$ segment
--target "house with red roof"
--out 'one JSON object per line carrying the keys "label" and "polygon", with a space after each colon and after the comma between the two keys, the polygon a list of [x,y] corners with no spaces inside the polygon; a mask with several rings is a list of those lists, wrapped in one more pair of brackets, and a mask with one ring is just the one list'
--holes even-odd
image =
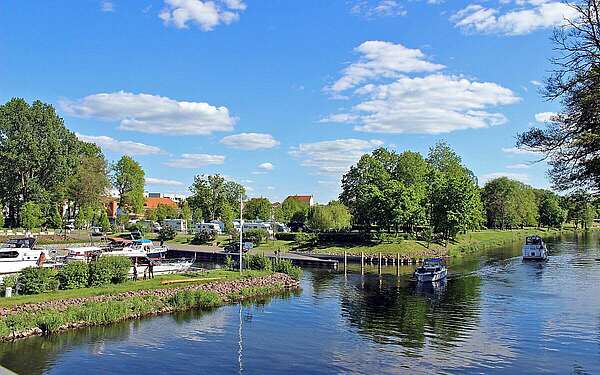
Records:
{"label": "house with red roof", "polygon": [[304,203],[310,206],[310,207],[314,206],[314,200],[312,195],[293,195],[286,198],[290,199],[294,199],[297,200],[302,203]]}

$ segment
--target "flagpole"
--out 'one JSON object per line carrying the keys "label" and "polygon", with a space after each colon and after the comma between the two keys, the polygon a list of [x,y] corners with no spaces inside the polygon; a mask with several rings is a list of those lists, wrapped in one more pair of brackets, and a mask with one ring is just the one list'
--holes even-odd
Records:
{"label": "flagpole", "polygon": [[239,271],[241,275],[243,267],[242,265],[243,251],[243,200],[243,195],[240,195],[240,237],[239,258]]}

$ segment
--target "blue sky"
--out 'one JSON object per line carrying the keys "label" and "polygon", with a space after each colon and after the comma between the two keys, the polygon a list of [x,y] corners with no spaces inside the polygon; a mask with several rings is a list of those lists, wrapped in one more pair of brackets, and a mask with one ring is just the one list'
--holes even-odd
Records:
{"label": "blue sky", "polygon": [[220,173],[245,184],[251,196],[265,196],[278,201],[290,194],[313,194],[320,203],[337,197],[341,173],[362,154],[382,145],[400,151],[408,149],[424,153],[438,140],[447,140],[482,182],[494,176],[508,175],[538,187],[548,187],[545,164],[527,165],[536,155],[514,151],[515,136],[559,109],[558,104],[545,102],[537,92],[550,67],[552,29],[572,14],[566,5],[550,0],[441,1],[437,0],[302,0],[234,0],[76,1],[28,2],[9,0],[0,3],[0,101],[16,97],[53,103],[69,128],[83,139],[98,143],[111,161],[128,152],[141,163],[147,173],[147,190],[185,193],[194,175]]}

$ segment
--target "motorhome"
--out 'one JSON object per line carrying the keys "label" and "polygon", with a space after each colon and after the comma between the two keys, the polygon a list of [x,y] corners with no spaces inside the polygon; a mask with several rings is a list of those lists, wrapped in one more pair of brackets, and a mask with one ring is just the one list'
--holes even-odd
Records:
{"label": "motorhome", "polygon": [[180,232],[188,232],[187,221],[183,219],[166,219],[162,222],[163,226],[168,226],[174,229],[175,231]]}
{"label": "motorhome", "polygon": [[196,232],[207,232],[205,231],[215,232],[219,234],[222,233],[220,225],[216,223],[196,223],[195,230],[196,228]]}

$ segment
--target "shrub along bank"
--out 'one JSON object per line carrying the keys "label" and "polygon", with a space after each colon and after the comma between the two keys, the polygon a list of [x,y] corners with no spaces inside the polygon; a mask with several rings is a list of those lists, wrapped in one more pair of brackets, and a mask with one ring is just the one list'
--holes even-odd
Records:
{"label": "shrub along bank", "polygon": [[18,304],[0,309],[0,339],[4,340],[42,334],[46,335],[63,330],[88,326],[102,325],[145,316],[195,308],[204,309],[214,308],[222,305],[265,295],[279,293],[298,286],[298,282],[287,275],[277,273],[259,277],[250,277],[227,281],[221,281],[191,285],[187,284],[181,287],[133,291],[110,295],[26,304]]}

